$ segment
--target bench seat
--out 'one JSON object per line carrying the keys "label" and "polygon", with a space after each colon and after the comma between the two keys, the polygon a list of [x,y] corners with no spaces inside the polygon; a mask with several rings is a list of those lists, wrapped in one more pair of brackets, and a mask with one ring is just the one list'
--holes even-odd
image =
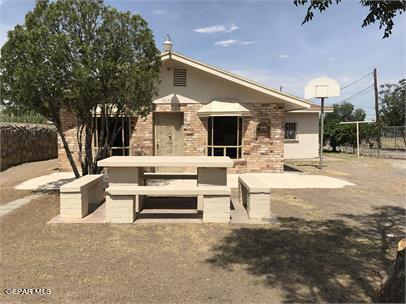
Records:
{"label": "bench seat", "polygon": [[144,196],[155,196],[160,197],[164,196],[177,197],[197,197],[201,203],[203,211],[203,222],[229,222],[230,218],[230,189],[225,186],[137,186],[112,186],[106,189],[107,197],[106,202],[106,210],[107,218],[110,222],[121,223],[130,223],[134,221],[136,217],[136,213],[142,209]]}
{"label": "bench seat", "polygon": [[181,185],[183,186],[116,186],[107,188],[106,192],[111,195],[135,195],[158,196],[171,196],[178,197],[176,196],[196,197],[200,195],[230,195],[230,189],[225,186],[187,186]]}
{"label": "bench seat", "polygon": [[195,173],[182,173],[162,172],[157,172],[159,173],[153,172],[144,172],[144,179],[180,179],[184,180],[195,179],[197,180],[197,174]]}
{"label": "bench seat", "polygon": [[97,204],[103,201],[104,197],[104,189],[105,185],[102,173],[95,175],[86,175],[75,180],[60,187],[60,214],[61,218],[72,219],[80,219],[84,217],[89,213],[89,204]]}
{"label": "bench seat", "polygon": [[247,211],[249,218],[258,219],[262,219],[267,220],[272,218],[271,207],[271,188],[260,179],[256,174],[241,174],[238,179],[239,192],[239,196],[240,202],[247,207]]}

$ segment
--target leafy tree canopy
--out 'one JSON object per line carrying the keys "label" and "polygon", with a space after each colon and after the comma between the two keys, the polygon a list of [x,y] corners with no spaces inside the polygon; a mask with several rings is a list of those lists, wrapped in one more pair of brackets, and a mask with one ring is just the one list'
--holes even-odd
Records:
{"label": "leafy tree canopy", "polygon": [[382,89],[379,93],[380,97],[381,115],[381,119],[384,124],[388,126],[406,126],[406,79],[402,79],[396,84],[385,84],[381,86]]}
{"label": "leafy tree canopy", "polygon": [[[87,173],[90,168],[95,169],[95,161],[106,156],[116,133],[115,127],[110,134],[103,134],[96,158],[92,156],[91,140],[94,133],[93,114],[100,108],[104,129],[111,130],[109,117],[113,116],[117,117],[130,111],[137,115],[146,115],[152,107],[152,99],[157,90],[160,62],[159,51],[155,45],[152,33],[146,22],[140,15],[127,12],[121,12],[104,4],[102,0],[59,0],[50,2],[46,0],[38,0],[33,11],[26,14],[24,25],[18,25],[8,33],[8,39],[1,50],[2,65],[0,70],[2,78],[1,85],[2,91],[1,100],[4,105],[36,111],[54,123],[57,128],[74,172],[78,176],[77,168],[65,139],[61,122],[61,110],[66,108],[75,113],[77,120],[79,148],[83,137],[85,138],[85,153],[79,155],[82,162],[82,172]],[[86,135],[81,134],[84,129]]]}
{"label": "leafy tree canopy", "polygon": [[[376,22],[379,22],[379,29],[384,28],[384,33],[383,38],[387,38],[391,35],[394,24],[393,20],[398,13],[400,14],[406,10],[406,0],[392,0],[388,1],[372,0],[359,0],[361,6],[366,7],[369,11],[368,15],[363,19],[362,27],[365,27]],[[339,4],[342,0],[294,0],[294,4],[297,6],[302,5],[308,5],[307,13],[302,24],[306,23],[312,20],[314,16],[314,11],[318,10],[322,12],[329,8],[333,3]]]}
{"label": "leafy tree canopy", "polygon": [[340,124],[340,122],[361,121],[365,119],[366,115],[365,111],[359,108],[355,109],[353,105],[347,102],[342,103],[333,105],[334,109],[332,113],[327,113],[325,117],[325,123],[324,140],[329,141],[330,145],[335,152],[337,146],[344,145],[354,145],[356,141],[356,134],[354,125],[344,124]]}

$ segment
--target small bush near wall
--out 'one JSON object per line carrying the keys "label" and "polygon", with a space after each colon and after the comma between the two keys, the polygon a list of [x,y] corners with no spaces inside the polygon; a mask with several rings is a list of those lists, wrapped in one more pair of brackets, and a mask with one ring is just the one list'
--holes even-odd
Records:
{"label": "small bush near wall", "polygon": [[30,111],[12,111],[8,109],[1,109],[0,112],[0,122],[19,123],[43,124],[47,122],[45,118],[41,115],[37,113]]}
{"label": "small bush near wall", "polygon": [[38,124],[0,123],[0,139],[1,157],[0,170],[2,171],[13,166],[29,162],[45,160],[55,158],[57,157],[57,131],[52,125]]}

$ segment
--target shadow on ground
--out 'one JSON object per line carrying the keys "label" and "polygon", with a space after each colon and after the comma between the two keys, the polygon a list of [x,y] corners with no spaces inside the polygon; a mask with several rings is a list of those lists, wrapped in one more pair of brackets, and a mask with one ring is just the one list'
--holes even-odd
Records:
{"label": "shadow on ground", "polygon": [[[393,206],[377,207],[372,213],[358,216],[343,214],[344,220],[307,220],[296,218],[279,218],[281,224],[280,228],[269,229],[241,228],[235,230],[221,241],[220,245],[213,249],[213,256],[207,261],[216,266],[232,270],[235,265],[241,265],[250,273],[264,279],[265,284],[282,289],[284,302],[361,302],[374,300],[376,288],[384,273],[389,266],[394,255],[396,242],[404,235],[405,209]],[[395,236],[389,238],[390,233]]]}
{"label": "shadow on ground", "polygon": [[284,172],[304,172],[300,170],[288,165],[284,164]]}

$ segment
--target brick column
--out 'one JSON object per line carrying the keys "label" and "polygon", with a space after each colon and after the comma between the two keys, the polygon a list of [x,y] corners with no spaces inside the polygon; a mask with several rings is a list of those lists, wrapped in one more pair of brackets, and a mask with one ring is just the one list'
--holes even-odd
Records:
{"label": "brick column", "polygon": [[[62,127],[67,142],[73,157],[75,161],[78,168],[79,172],[81,172],[81,167],[79,158],[78,153],[77,136],[76,119],[74,113],[70,112],[66,110],[61,110],[60,114]],[[60,171],[72,171],[72,169],[66,154],[61,138],[58,133],[58,166]]]}

